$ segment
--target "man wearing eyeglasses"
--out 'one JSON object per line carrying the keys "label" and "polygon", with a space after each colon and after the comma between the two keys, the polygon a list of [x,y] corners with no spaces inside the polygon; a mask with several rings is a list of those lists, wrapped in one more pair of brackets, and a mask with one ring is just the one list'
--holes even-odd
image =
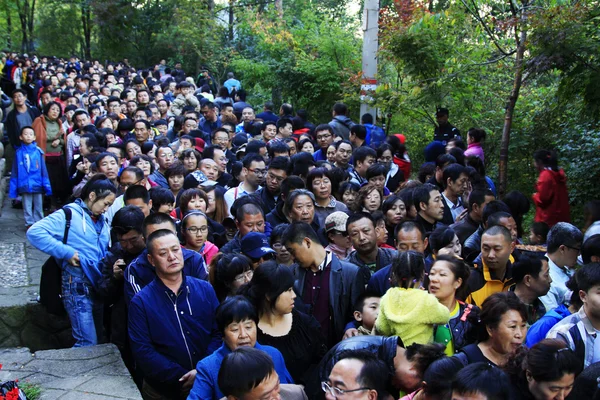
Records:
{"label": "man wearing eyeglasses", "polygon": [[109,225],[110,225],[114,215],[122,208],[125,206],[124,195],[123,195],[129,187],[138,185],[145,187],[147,182],[143,172],[139,167],[129,166],[121,171],[121,173],[118,178],[119,188],[119,192],[123,194],[117,197],[105,214],[105,219]]}
{"label": "man wearing eyeglasses", "polygon": [[583,240],[583,234],[578,228],[569,223],[563,222],[559,222],[551,228],[548,234],[547,241],[547,253],[550,275],[552,282],[550,289],[547,295],[540,298],[547,311],[557,308],[561,304],[568,306],[572,293],[566,286],[566,282],[573,276],[582,244]]}
{"label": "man wearing eyeglasses", "polygon": [[224,196],[227,206],[227,211],[230,217],[231,215],[231,207],[236,199],[255,192],[260,189],[265,180],[267,173],[265,162],[262,156],[255,154],[247,154],[242,161],[243,166],[242,175],[246,177],[239,185],[228,190]]}
{"label": "man wearing eyeglasses", "polygon": [[331,371],[327,380],[321,383],[321,387],[325,394],[325,399],[329,400],[338,399],[372,400],[385,399],[389,397],[386,391],[386,378],[389,372],[384,362],[378,359],[376,355],[366,350],[349,350],[343,353]]}
{"label": "man wearing eyeglasses", "polygon": [[256,191],[259,195],[263,203],[263,211],[267,214],[274,210],[280,196],[281,190],[281,183],[287,178],[290,165],[288,158],[284,157],[276,157],[270,162],[265,179],[265,186]]}
{"label": "man wearing eyeglasses", "polygon": [[328,148],[333,142],[334,137],[333,130],[330,125],[326,124],[321,124],[316,127],[315,132],[315,136],[320,149],[313,153],[313,157],[315,161],[326,161],[327,159],[326,153]]}

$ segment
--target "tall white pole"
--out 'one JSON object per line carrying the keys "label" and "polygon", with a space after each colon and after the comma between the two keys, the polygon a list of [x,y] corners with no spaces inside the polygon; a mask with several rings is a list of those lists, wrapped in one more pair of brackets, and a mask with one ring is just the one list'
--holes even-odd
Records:
{"label": "tall white pole", "polygon": [[360,111],[361,116],[366,113],[371,113],[375,119],[377,117],[375,108],[367,104],[365,101],[370,99],[371,92],[374,92],[377,86],[377,70],[378,32],[379,10],[379,0],[365,0],[364,4],[362,28],[364,33],[363,38],[362,63],[363,80],[361,86],[361,99],[362,101]]}

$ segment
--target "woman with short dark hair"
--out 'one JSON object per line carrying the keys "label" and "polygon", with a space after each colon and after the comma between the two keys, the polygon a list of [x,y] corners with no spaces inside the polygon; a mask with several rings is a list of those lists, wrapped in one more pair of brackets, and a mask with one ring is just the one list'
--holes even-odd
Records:
{"label": "woman with short dark hair", "polygon": [[328,175],[328,171],[324,168],[315,168],[308,173],[306,184],[307,188],[314,194],[315,200],[315,214],[319,224],[322,228],[325,224],[326,217],[336,211],[341,211],[349,213],[348,207],[343,203],[336,200],[332,193],[332,182]]}
{"label": "woman with short dark hair", "polygon": [[269,261],[260,265],[254,272],[252,280],[246,285],[240,289],[240,293],[245,295],[252,301],[259,313],[258,332],[258,338],[261,343],[270,345],[278,349],[282,353],[287,367],[296,383],[301,383],[305,382],[326,352],[324,339],[320,333],[320,326],[315,318],[299,311],[294,306],[296,295],[293,288],[294,282],[294,276],[289,268],[278,264],[274,261]]}
{"label": "woman with short dark hair", "polygon": [[218,384],[218,375],[221,364],[225,356],[238,348],[246,346],[255,348],[263,351],[270,355],[281,383],[294,383],[285,365],[284,359],[278,350],[270,346],[262,346],[257,341],[257,325],[259,321],[257,311],[251,302],[243,296],[234,296],[227,299],[217,308],[216,317],[217,328],[223,334],[223,345],[212,354],[198,362],[196,367],[197,373],[193,386],[187,400],[220,400],[223,396]]}

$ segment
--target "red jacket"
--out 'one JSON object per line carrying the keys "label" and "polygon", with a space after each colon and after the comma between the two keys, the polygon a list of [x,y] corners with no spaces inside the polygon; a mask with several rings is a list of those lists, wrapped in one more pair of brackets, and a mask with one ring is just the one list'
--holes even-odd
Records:
{"label": "red jacket", "polygon": [[545,222],[551,227],[560,222],[570,222],[570,210],[568,194],[566,182],[566,176],[563,170],[555,171],[548,169],[544,169],[540,174],[536,186],[536,192],[532,196],[536,209],[535,222]]}
{"label": "red jacket", "polygon": [[403,159],[402,159],[394,155],[393,159],[394,165],[395,163],[404,174],[404,178],[406,181],[410,179],[411,169],[411,163],[407,156]]}

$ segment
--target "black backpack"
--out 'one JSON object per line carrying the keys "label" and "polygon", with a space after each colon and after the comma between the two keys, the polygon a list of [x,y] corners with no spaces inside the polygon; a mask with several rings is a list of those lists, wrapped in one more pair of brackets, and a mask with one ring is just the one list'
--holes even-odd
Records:
{"label": "black backpack", "polygon": [[[62,269],[60,263],[52,256],[46,260],[42,267],[40,283],[40,298],[39,302],[44,305],[48,313],[60,316],[66,315],[66,311],[63,304],[62,297]],[[72,212],[70,208],[66,207],[62,209],[65,214],[66,220],[63,238],[63,243],[67,244],[68,235],[71,222]]]}

